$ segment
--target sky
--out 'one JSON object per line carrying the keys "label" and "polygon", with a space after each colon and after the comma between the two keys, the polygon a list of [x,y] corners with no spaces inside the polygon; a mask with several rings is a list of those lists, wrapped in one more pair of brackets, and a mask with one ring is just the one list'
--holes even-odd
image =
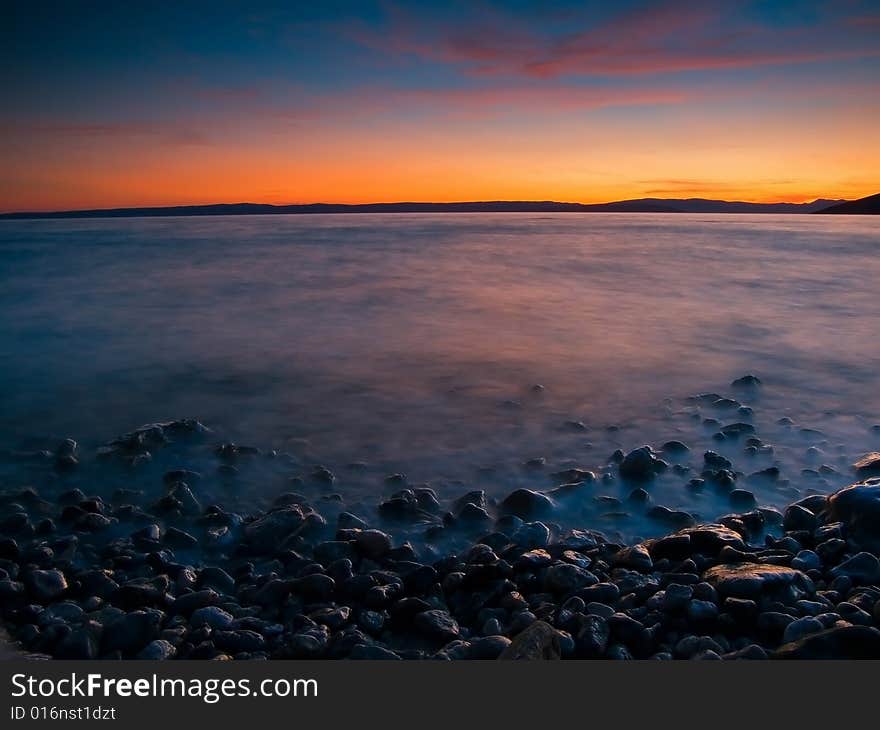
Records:
{"label": "sky", "polygon": [[0,211],[41,210],[250,201],[270,203],[491,200],[506,199],[594,202],[643,197],[705,197],[767,202],[860,197],[880,191],[880,4],[879,0],[643,2],[335,2],[50,2],[6,0],[0,29]]}

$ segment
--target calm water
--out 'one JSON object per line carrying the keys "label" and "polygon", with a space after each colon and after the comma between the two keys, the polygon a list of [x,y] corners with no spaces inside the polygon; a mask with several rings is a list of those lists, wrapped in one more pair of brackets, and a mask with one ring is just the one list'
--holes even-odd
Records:
{"label": "calm water", "polygon": [[[446,215],[285,216],[0,222],[0,448],[13,449],[70,435],[88,447],[147,422],[192,415],[237,441],[291,453],[288,468],[322,462],[341,475],[336,488],[368,498],[389,492],[380,475],[401,471],[449,496],[476,485],[499,495],[517,486],[552,486],[546,473],[522,470],[523,460],[543,455],[547,472],[570,465],[601,469],[612,450],[679,438],[694,447],[694,465],[708,446],[730,453],[744,472],[778,462],[791,484],[758,492],[760,501],[779,505],[811,489],[826,490],[848,480],[848,474],[801,475],[824,462],[843,472],[852,457],[880,444],[871,426],[880,422],[880,293],[880,220],[862,217],[707,215],[528,214]],[[765,381],[760,398],[740,398],[756,410],[752,420],[776,452],[745,463],[741,444],[716,444],[699,419],[744,420],[686,400],[706,390],[731,395],[729,381],[750,371]],[[694,495],[670,476],[655,487],[657,501],[710,516],[730,510],[715,498]],[[374,471],[349,478],[345,463],[367,461]],[[567,421],[583,421],[586,431],[564,426]],[[795,427],[776,424],[783,415],[794,419]]]}

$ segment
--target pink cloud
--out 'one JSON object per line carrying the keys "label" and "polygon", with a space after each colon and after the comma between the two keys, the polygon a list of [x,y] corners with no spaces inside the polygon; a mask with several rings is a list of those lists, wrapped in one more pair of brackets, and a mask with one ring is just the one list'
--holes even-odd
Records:
{"label": "pink cloud", "polygon": [[[357,42],[381,53],[403,56],[411,55],[464,67],[467,73],[551,78],[571,74],[621,75],[764,66],[839,60],[880,55],[880,45],[875,37],[848,38],[845,33],[830,34],[827,28],[794,28],[783,31],[753,23],[730,22],[723,13],[731,6],[709,0],[701,5],[680,0],[651,4],[601,23],[574,18],[569,21],[575,30],[557,36],[540,31],[540,25],[493,13],[479,12],[473,20],[453,26],[427,23],[395,5],[388,8],[387,25],[380,30],[363,25],[349,28],[349,35]],[[875,24],[875,15],[850,20],[865,27]]]}

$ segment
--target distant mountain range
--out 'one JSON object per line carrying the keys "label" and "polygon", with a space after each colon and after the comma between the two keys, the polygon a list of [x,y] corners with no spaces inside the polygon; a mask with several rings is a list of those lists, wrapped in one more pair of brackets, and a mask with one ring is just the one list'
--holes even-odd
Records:
{"label": "distant mountain range", "polygon": [[867,197],[852,201],[847,201],[816,211],[817,213],[826,214],[858,214],[862,215],[869,214],[880,215],[880,194],[876,194]]}
{"label": "distant mountain range", "polygon": [[17,212],[0,214],[0,219],[111,218],[126,217],[199,216],[234,215],[346,213],[472,213],[516,212],[533,213],[578,212],[686,213],[712,214],[723,213],[880,213],[880,194],[854,201],[819,199],[806,203],[759,203],[713,200],[697,198],[681,199],[646,198],[597,204],[568,203],[551,201],[492,201],[436,203],[428,202],[404,202],[357,204],[310,204],[278,205],[247,203],[159,207],[121,208],[46,212]]}

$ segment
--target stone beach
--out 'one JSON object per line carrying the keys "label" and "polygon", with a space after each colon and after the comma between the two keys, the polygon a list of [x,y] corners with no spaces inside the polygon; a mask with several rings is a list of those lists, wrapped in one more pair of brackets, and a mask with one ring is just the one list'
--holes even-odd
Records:
{"label": "stone beach", "polygon": [[[694,448],[680,434],[656,447],[634,444],[591,469],[583,465],[552,472],[548,489],[513,487],[499,497],[463,484],[457,497],[442,494],[397,472],[383,475],[372,507],[347,495],[336,466],[305,462],[274,450],[218,441],[214,432],[194,418],[145,425],[88,453],[71,437],[46,448],[4,454],[6,464],[26,464],[29,480],[17,484],[7,470],[0,495],[0,612],[13,648],[30,654],[69,659],[561,659],[747,659],[880,658],[880,456],[866,453],[851,464],[851,485],[825,494],[786,483],[794,498],[783,510],[763,505],[762,486],[781,487],[777,464],[754,471],[710,448],[703,451],[699,472],[681,462]],[[702,519],[687,511],[652,502],[655,479],[678,477],[682,490],[727,495],[731,511]],[[622,541],[595,522],[571,525],[582,503],[598,504],[623,520],[633,513],[658,526],[655,537]],[[729,418],[718,419],[719,442],[736,443],[744,463],[767,448],[751,421],[751,410],[730,398]],[[267,502],[236,490],[240,479],[263,463],[288,476]],[[730,384],[735,393],[761,388],[760,379],[748,375]],[[147,489],[124,486],[133,474],[152,474]],[[523,457],[525,470],[544,469],[544,459]],[[602,493],[613,484],[630,495],[622,500]],[[90,493],[86,482],[101,474],[101,494]]]}

